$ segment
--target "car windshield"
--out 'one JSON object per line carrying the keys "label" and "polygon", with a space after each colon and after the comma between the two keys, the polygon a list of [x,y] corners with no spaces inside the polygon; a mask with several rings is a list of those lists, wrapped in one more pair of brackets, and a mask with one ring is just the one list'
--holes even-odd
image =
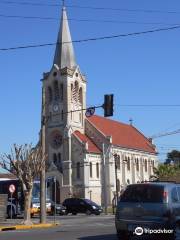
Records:
{"label": "car windshield", "polygon": [[96,203],[88,199],[84,199],[85,202],[91,205],[98,206]]}
{"label": "car windshield", "polygon": [[147,202],[156,203],[162,203],[163,201],[163,197],[164,187],[159,185],[141,184],[143,185],[138,184],[140,185],[134,185],[128,186],[122,195],[120,199],[120,202],[140,202],[149,203]]}
{"label": "car windshield", "polygon": [[32,201],[32,203],[40,203],[40,199],[38,198],[33,198]]}

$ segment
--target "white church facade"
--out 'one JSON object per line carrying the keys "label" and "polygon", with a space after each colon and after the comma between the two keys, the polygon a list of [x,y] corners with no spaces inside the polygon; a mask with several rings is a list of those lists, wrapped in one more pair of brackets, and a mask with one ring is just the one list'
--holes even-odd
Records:
{"label": "white church facade", "polygon": [[[43,75],[42,108],[42,131],[44,149],[47,156],[47,167],[46,177],[56,177],[58,184],[57,195],[60,202],[71,196],[75,196],[90,199],[104,206],[105,200],[108,205],[111,205],[116,189],[118,192],[128,184],[149,180],[149,178],[153,173],[153,167],[157,165],[157,153],[155,147],[148,138],[147,138],[133,126],[95,115],[88,118],[85,116],[86,102],[86,79],[76,62],[67,16],[65,7],[62,11],[61,23],[53,62],[51,70]],[[116,162],[116,171],[115,170],[115,160]]]}

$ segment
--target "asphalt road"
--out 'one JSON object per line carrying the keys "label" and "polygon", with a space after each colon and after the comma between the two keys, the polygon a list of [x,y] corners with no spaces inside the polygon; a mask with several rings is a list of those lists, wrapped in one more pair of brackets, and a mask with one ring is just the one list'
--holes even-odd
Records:
{"label": "asphalt road", "polygon": [[57,220],[61,222],[61,226],[55,227],[56,228],[43,229],[25,230],[17,231],[0,232],[0,240],[91,240],[118,240],[115,233],[114,220],[114,216],[107,216],[103,215],[99,216],[88,216],[84,215],[70,216],[66,216],[58,217]]}
{"label": "asphalt road", "polygon": [[[0,232],[0,240],[117,240],[115,227],[114,220],[114,216],[110,215],[106,216],[107,215],[95,216],[93,215],[89,216],[81,214],[83,215],[78,215],[74,216],[70,215],[66,216],[58,216],[56,220],[62,224],[57,227],[45,229],[21,230]],[[130,240],[140,240],[157,239],[157,237],[150,238],[150,236],[133,236]],[[53,217],[48,217],[48,220],[52,222],[54,221]],[[38,221],[38,218],[33,220]],[[165,239],[164,238],[159,239]]]}

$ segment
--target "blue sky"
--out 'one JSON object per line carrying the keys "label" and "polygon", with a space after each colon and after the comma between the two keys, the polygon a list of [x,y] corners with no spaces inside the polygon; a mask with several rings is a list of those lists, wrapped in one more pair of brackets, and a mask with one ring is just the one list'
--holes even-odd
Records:
{"label": "blue sky", "polygon": [[[143,104],[147,105],[168,104],[180,104],[179,96],[180,86],[180,70],[179,65],[180,47],[180,29],[128,37],[74,44],[76,59],[82,72],[86,74],[88,83],[87,88],[87,101],[88,105],[102,104],[104,94],[113,93],[115,97],[115,110],[113,118],[129,124],[129,118],[133,118],[133,124],[147,136],[180,129],[180,107],[130,107],[121,105]],[[38,139],[38,134],[40,127],[41,99],[41,83],[42,73],[51,70],[55,46],[40,48],[34,48],[11,51],[0,51],[1,92],[0,97],[1,120],[0,125],[0,152],[8,152],[13,143],[36,143]],[[176,0],[172,1],[154,0],[149,1],[141,0],[110,0],[66,0],[66,6],[71,5],[109,8],[105,10],[98,10],[86,8],[67,7],[68,17],[72,19],[91,19],[91,22],[70,20],[70,28],[73,40],[145,31],[154,29],[167,27],[180,23],[180,2]],[[0,48],[4,48],[35,44],[51,43],[56,42],[61,8],[57,6],[38,6],[17,4],[22,2],[53,4],[61,4],[61,1],[51,0],[44,1],[40,0],[13,0],[16,4],[6,4],[0,0],[0,15],[15,15],[41,17],[52,17],[58,19],[50,20],[6,18],[0,16],[0,27],[1,31]],[[154,139],[158,148],[160,161],[164,160],[167,152],[173,149],[180,149],[179,133],[171,136]],[[100,20],[115,21],[117,23],[96,22]],[[145,10],[154,10],[149,12],[145,11],[137,11],[138,9]],[[103,114],[103,110],[98,110],[97,114]],[[110,10],[110,8],[120,9],[122,10]],[[152,12],[160,9],[161,12]],[[175,11],[177,13],[169,13]]]}

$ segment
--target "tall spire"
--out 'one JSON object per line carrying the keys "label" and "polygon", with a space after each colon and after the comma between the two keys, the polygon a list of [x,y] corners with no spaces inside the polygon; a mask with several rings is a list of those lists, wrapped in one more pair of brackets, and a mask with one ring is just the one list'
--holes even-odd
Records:
{"label": "tall spire", "polygon": [[65,67],[67,67],[72,68],[76,66],[76,64],[73,46],[70,32],[69,27],[66,11],[65,7],[63,6],[62,12],[61,23],[60,29],[58,35],[56,47],[54,58],[54,64],[57,64],[60,68],[61,69]]}

